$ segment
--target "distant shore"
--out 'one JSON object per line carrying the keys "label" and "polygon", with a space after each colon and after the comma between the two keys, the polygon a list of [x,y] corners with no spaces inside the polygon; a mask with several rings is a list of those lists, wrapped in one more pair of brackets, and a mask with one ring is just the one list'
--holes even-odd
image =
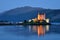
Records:
{"label": "distant shore", "polygon": [[51,25],[51,23],[32,23],[34,24],[28,23],[16,23],[18,24],[14,23],[3,23],[1,24],[0,22],[0,25]]}

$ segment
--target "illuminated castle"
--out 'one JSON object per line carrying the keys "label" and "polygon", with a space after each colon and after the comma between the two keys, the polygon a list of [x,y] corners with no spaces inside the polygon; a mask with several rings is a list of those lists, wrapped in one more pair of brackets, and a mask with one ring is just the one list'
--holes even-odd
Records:
{"label": "illuminated castle", "polygon": [[[46,21],[46,23],[49,23],[49,19],[46,19],[45,12],[44,14],[42,13],[43,14],[38,13],[37,18],[31,19],[35,22],[41,22]],[[30,19],[29,22],[31,21]]]}
{"label": "illuminated castle", "polygon": [[36,18],[40,21],[45,20],[45,14],[39,14],[38,12],[38,17]]}

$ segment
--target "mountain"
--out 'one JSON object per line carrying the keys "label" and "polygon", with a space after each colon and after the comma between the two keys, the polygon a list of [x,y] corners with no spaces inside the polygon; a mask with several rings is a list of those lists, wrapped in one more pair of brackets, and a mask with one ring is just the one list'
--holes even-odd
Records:
{"label": "mountain", "polygon": [[26,6],[24,7],[20,7],[6,11],[0,14],[0,20],[12,21],[16,22],[14,21],[22,21],[31,19],[37,17],[38,12],[43,13],[47,14],[45,15],[47,16],[45,17],[50,19],[50,22],[60,22],[60,9],[48,9],[36,7],[32,7]]}

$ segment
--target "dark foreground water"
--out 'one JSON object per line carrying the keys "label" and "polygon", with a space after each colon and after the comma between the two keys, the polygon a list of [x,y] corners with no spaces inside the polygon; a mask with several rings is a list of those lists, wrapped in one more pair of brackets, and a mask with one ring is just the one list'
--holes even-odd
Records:
{"label": "dark foreground water", "polygon": [[22,25],[18,26],[0,26],[0,40],[60,40],[60,25],[49,25],[51,26],[47,25],[43,26],[43,25],[36,26],[36,25],[33,26],[29,25],[25,26],[27,25]]}

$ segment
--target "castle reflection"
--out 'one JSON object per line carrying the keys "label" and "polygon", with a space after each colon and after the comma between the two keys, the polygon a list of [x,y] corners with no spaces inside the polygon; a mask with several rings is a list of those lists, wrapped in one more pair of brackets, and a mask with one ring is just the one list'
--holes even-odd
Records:
{"label": "castle reflection", "polygon": [[37,33],[38,37],[40,36],[44,36],[47,31],[48,33],[49,29],[49,25],[43,26],[44,25],[35,26],[37,25],[33,26],[29,26],[29,32],[32,32],[30,31]]}

